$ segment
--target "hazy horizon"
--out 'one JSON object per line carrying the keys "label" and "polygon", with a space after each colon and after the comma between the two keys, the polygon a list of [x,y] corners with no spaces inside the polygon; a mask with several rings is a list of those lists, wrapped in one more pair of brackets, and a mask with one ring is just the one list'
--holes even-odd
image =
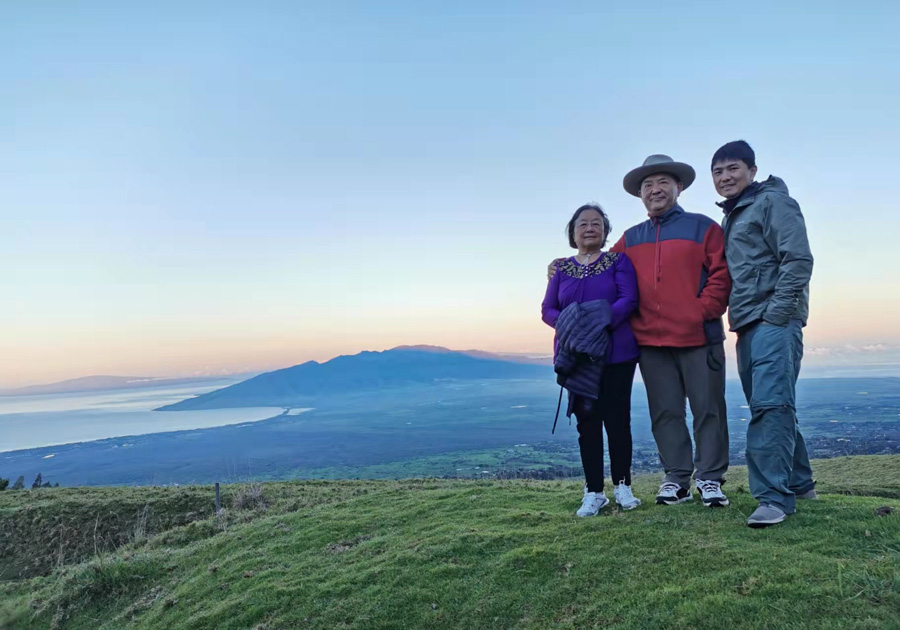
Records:
{"label": "hazy horizon", "polygon": [[[849,363],[845,361],[830,361],[814,356],[806,358],[799,378],[809,379],[822,378],[880,378],[885,377],[900,378],[900,362]],[[284,369],[298,365],[302,362],[273,366],[265,370],[229,373],[221,372],[209,374],[173,374],[165,376],[141,374],[110,375],[86,374],[59,381],[50,381],[30,384],[23,387],[0,387],[0,396],[34,386],[49,386],[98,377],[127,378],[146,378],[164,380],[182,380],[187,383],[202,380],[211,382],[215,378],[228,379],[232,384],[262,373]],[[733,351],[726,348],[727,362],[727,380],[738,380],[736,361]],[[551,355],[549,353],[511,353],[497,352],[498,359],[505,355],[519,354],[537,358]],[[453,352],[482,351],[472,348],[463,350],[447,348]],[[382,352],[396,348],[386,348],[382,350],[362,350],[359,352]],[[336,355],[317,362],[323,363],[343,355]],[[55,393],[45,394],[23,394],[29,396],[55,395]],[[641,382],[641,376],[639,370],[635,376],[636,381]],[[87,389],[83,392],[103,391],[101,389]],[[137,389],[120,386],[121,390]],[[550,368],[548,364],[548,376],[551,376]]]}

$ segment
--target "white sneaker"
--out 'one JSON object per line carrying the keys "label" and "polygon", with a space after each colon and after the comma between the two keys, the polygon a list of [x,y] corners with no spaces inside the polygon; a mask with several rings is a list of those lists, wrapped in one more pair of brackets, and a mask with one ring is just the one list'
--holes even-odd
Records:
{"label": "white sneaker", "polygon": [[700,493],[703,504],[707,507],[723,507],[729,505],[729,501],[722,491],[720,482],[695,479],[695,485]]}
{"label": "white sneaker", "polygon": [[641,504],[641,500],[635,497],[632,492],[630,486],[626,485],[623,479],[614,490],[614,494],[615,502],[625,510],[630,510],[635,508]]}
{"label": "white sneaker", "polygon": [[598,515],[599,510],[609,504],[609,500],[602,491],[598,493],[585,491],[581,507],[577,510],[576,515],[580,517],[586,517]]}

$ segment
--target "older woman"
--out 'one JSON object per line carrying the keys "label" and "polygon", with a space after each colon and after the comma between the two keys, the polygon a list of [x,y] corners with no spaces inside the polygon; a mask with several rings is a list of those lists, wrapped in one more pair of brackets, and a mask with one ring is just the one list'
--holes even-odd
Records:
{"label": "older woman", "polygon": [[[610,323],[608,331],[609,350],[603,370],[596,399],[569,393],[569,412],[576,415],[580,450],[586,483],[581,508],[575,513],[582,517],[595,515],[610,502],[604,493],[603,431],[605,427],[609,445],[610,469],[615,488],[613,497],[624,510],[633,509],[642,503],[631,492],[632,440],[630,422],[630,403],[633,379],[639,350],[629,325],[629,317],[638,305],[637,278],[633,267],[626,255],[603,251],[610,229],[609,219],[600,206],[591,204],[582,206],[576,210],[567,227],[569,245],[578,250],[578,255],[565,259],[558,259],[551,265],[549,282],[542,306],[542,320],[555,329],[561,312],[571,304],[604,300],[609,303]],[[554,355],[558,351],[555,340]]]}

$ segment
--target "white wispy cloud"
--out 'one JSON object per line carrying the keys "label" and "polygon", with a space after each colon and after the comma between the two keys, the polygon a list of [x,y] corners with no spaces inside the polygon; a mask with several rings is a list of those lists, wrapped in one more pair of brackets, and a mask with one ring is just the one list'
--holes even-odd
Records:
{"label": "white wispy cloud", "polygon": [[885,342],[873,342],[869,343],[847,343],[839,345],[807,347],[804,352],[805,357],[817,362],[845,362],[853,360],[865,362],[875,361],[880,362],[887,360],[900,360],[900,344]]}

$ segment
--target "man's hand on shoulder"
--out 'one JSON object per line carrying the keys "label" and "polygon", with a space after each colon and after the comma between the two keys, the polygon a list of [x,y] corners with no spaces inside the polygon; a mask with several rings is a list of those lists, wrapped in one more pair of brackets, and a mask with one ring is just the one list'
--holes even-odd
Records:
{"label": "man's hand on shoulder", "polygon": [[565,261],[565,258],[559,258],[552,261],[548,266],[548,280],[553,278],[557,270],[558,265]]}

